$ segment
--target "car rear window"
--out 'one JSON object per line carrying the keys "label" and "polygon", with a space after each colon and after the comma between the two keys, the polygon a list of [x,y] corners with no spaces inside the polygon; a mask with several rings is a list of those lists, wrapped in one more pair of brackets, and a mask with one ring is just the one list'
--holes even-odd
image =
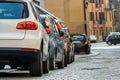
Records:
{"label": "car rear window", "polygon": [[16,19],[23,18],[25,11],[24,12],[25,8],[24,3],[18,2],[0,2],[0,19]]}
{"label": "car rear window", "polygon": [[84,36],[72,36],[72,40],[75,41],[80,41],[84,39]]}

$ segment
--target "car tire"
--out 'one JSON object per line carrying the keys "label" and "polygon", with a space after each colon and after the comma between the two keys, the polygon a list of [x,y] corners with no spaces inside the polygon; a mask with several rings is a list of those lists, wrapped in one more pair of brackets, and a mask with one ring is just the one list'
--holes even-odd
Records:
{"label": "car tire", "polygon": [[54,70],[56,66],[56,58],[55,53],[52,59],[50,59],[49,67],[50,65],[50,70]]}
{"label": "car tire", "polygon": [[88,48],[86,52],[86,54],[90,54],[90,48]]}
{"label": "car tire", "polygon": [[41,46],[40,52],[39,50],[37,57],[37,60],[30,65],[30,75],[33,76],[42,76],[43,72],[42,63],[42,57],[43,51]]}
{"label": "car tire", "polygon": [[117,45],[115,42],[114,45]]}
{"label": "car tire", "polygon": [[108,45],[111,46],[112,44],[112,42],[110,41],[108,41]]}
{"label": "car tire", "polygon": [[64,66],[67,67],[67,57],[65,55],[64,60]]}
{"label": "car tire", "polygon": [[57,65],[59,69],[65,68],[64,67],[64,54],[62,60],[63,61],[58,62]]}
{"label": "car tire", "polygon": [[48,73],[49,71],[49,59],[47,59],[47,60],[43,62],[43,73]]}
{"label": "car tire", "polygon": [[73,55],[72,60],[73,63],[75,60],[75,55]]}
{"label": "car tire", "polygon": [[70,55],[68,55],[67,58],[67,63],[70,64]]}

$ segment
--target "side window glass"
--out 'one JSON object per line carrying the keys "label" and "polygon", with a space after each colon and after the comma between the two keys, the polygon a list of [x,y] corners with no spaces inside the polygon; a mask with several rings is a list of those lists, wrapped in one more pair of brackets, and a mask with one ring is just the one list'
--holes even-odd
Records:
{"label": "side window glass", "polygon": [[59,32],[57,26],[55,22],[53,21],[54,28],[56,32]]}
{"label": "side window glass", "polygon": [[49,17],[50,26],[53,31],[54,31],[53,24],[50,18]]}

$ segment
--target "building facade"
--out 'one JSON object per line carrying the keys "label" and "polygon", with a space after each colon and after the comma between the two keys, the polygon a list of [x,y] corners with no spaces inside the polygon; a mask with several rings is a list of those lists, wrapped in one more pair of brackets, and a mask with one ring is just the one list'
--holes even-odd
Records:
{"label": "building facade", "polygon": [[[45,0],[42,3],[45,5],[43,6],[46,10],[50,12],[64,21],[72,34],[84,33],[87,34],[88,38],[91,34],[93,34],[97,37],[98,41],[102,41],[103,39],[104,34],[105,36],[105,21],[104,6],[104,2],[102,2],[106,0],[58,0],[60,1],[56,0]],[[44,0],[42,0],[40,0],[40,2],[42,1]]]}
{"label": "building facade", "polygon": [[74,34],[81,33],[85,33],[84,26],[84,11],[83,0],[58,0],[60,1],[56,0],[45,0],[44,4],[45,2],[45,6],[44,8],[50,12],[64,21],[67,26],[70,30],[71,33]]}
{"label": "building facade", "polygon": [[86,19],[87,25],[88,28],[89,26],[89,32],[90,36],[91,34],[96,36],[98,41],[102,41],[105,34],[105,19],[104,8],[104,4],[103,0],[86,0],[85,4],[86,6],[86,10],[85,8],[87,15],[86,14],[87,18],[87,21]]}
{"label": "building facade", "polygon": [[105,23],[106,21],[105,28],[105,33],[107,36],[110,32],[114,32],[115,31],[114,20],[114,8],[113,4],[110,4],[109,0],[106,0],[105,3]]}

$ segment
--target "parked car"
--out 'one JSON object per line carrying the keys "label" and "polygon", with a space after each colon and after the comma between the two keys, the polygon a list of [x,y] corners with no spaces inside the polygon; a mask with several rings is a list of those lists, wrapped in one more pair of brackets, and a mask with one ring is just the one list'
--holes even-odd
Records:
{"label": "parked car", "polygon": [[[54,19],[49,15],[48,15],[42,14],[44,15],[40,15],[40,18],[43,25],[45,29],[48,29],[49,28],[50,29],[50,33],[48,33],[50,40],[49,44],[50,42],[49,46],[50,46],[49,52],[50,54],[50,69],[55,69],[55,65],[57,64],[58,68],[64,68],[65,54],[65,48],[62,40],[61,39],[60,35],[62,36],[64,34],[62,34],[59,35],[58,31],[55,24]],[[48,30],[45,31],[47,32]]]}
{"label": "parked car", "polygon": [[96,43],[97,41],[97,39],[95,35],[90,35],[90,42],[92,43]]}
{"label": "parked car", "polygon": [[71,44],[70,39],[70,34],[69,30],[63,22],[57,19],[55,19],[56,24],[59,31],[60,33],[61,31],[65,34],[61,37],[64,42],[66,49],[66,58],[67,56],[66,60],[67,58],[67,63],[70,63],[74,61],[74,57],[73,44]]}
{"label": "parked car", "polygon": [[67,27],[63,27],[65,28],[62,28],[65,33],[65,39],[67,42],[68,47],[67,50],[68,55],[69,53],[69,57],[68,60],[69,58],[69,63],[73,62],[75,59],[74,49],[74,45],[71,41],[71,39],[70,41],[71,37],[69,29]]}
{"label": "parked car", "polygon": [[[49,60],[48,46],[49,42],[49,38],[43,26],[41,25],[38,14],[32,1],[33,0],[0,0],[0,38],[0,66],[3,66],[4,69],[4,65],[9,65],[12,67],[10,68],[24,67],[28,67],[31,76],[41,76],[43,72],[49,72],[49,67],[48,62],[49,64],[48,58]],[[43,61],[43,65],[42,63]],[[43,66],[44,65],[46,66]]]}
{"label": "parked car", "polygon": [[116,45],[116,44],[120,43],[120,33],[118,32],[111,32],[106,38],[106,42],[108,45],[112,45],[112,44]]}
{"label": "parked car", "polygon": [[82,34],[71,34],[71,38],[72,42],[75,46],[74,48],[74,52],[86,52],[84,53],[89,54],[91,50],[90,46],[90,42],[87,40],[86,35]]}

